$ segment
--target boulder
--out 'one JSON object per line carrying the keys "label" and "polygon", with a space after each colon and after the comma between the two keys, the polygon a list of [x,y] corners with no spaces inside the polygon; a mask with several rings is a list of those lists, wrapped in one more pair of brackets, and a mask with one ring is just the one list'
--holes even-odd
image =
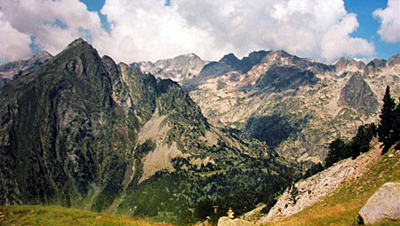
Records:
{"label": "boulder", "polygon": [[370,197],[365,205],[359,212],[358,218],[359,216],[360,223],[368,225],[377,223],[385,219],[394,220],[400,220],[400,183],[386,183],[376,192]]}
{"label": "boulder", "polygon": [[221,217],[218,222],[218,226],[256,226],[256,225],[248,221],[240,219],[234,219],[234,220],[227,217]]}

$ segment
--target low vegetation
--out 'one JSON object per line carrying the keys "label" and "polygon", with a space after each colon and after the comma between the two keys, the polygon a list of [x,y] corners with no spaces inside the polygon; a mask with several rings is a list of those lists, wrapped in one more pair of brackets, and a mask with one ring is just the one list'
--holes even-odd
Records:
{"label": "low vegetation", "polygon": [[0,226],[20,226],[24,225],[35,226],[79,226],[83,225],[88,226],[158,226],[169,226],[169,224],[163,223],[157,223],[149,220],[137,218],[132,218],[120,215],[111,215],[95,213],[72,208],[68,208],[57,206],[2,206],[0,209]]}
{"label": "low vegetation", "polygon": [[[392,146],[400,141],[400,103],[396,104],[390,95],[390,87],[388,86],[383,100],[384,104],[381,111],[379,125],[377,126],[373,123],[360,126],[358,129],[357,135],[350,141],[346,141],[340,138],[337,138],[329,144],[329,153],[325,160],[325,166],[326,168],[343,159],[351,157],[354,159],[362,153],[368,152],[370,149],[370,142],[374,137],[378,136],[380,142],[383,142],[383,147],[382,154],[386,153]],[[395,146],[396,151],[400,149],[400,143]]]}
{"label": "low vegetation", "polygon": [[[386,182],[400,182],[400,169],[398,165],[400,161],[400,154],[392,148],[388,154],[383,155],[377,162],[373,163],[361,177],[353,179],[347,182],[331,195],[314,205],[292,216],[271,223],[267,223],[266,226],[309,226],[316,225],[320,226],[331,225],[339,226],[358,225],[358,212],[365,204],[370,197]],[[385,225],[389,226],[394,225],[400,225],[400,222],[387,221],[376,225]],[[392,157],[388,157],[390,153],[394,155]]]}

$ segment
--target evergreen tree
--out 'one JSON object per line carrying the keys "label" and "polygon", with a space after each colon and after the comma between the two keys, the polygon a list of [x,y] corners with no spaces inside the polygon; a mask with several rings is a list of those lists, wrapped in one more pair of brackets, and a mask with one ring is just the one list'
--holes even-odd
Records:
{"label": "evergreen tree", "polygon": [[386,153],[389,149],[390,147],[393,143],[392,142],[391,135],[393,130],[394,124],[393,118],[394,114],[395,104],[394,99],[391,98],[390,93],[390,88],[388,85],[383,99],[384,104],[380,115],[380,124],[378,128],[379,141],[383,142],[384,148],[382,154]]}
{"label": "evergreen tree", "polygon": [[349,153],[349,146],[343,139],[339,138],[337,138],[329,144],[329,151],[327,156],[325,160],[325,168],[327,168],[331,166],[335,163],[350,156]]}
{"label": "evergreen tree", "polygon": [[372,124],[368,124],[360,126],[358,129],[357,135],[352,139],[350,146],[351,149],[349,154],[350,154],[353,159],[354,159],[360,155],[360,153],[364,153],[369,151],[370,149],[370,143],[377,133],[377,127],[373,122]]}
{"label": "evergreen tree", "polygon": [[[394,118],[393,129],[391,137],[392,138],[392,142],[395,143],[400,141],[400,97],[397,106],[394,111]],[[397,149],[395,150],[400,150],[400,143],[395,147]]]}

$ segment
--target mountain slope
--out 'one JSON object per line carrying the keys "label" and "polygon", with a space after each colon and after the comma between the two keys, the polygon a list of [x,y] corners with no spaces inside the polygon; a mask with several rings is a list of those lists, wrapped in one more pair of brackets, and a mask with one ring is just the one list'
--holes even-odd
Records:
{"label": "mountain slope", "polygon": [[[183,83],[185,89],[189,90],[192,98],[201,107],[202,111],[213,125],[233,127],[244,131],[249,137],[259,139],[266,142],[273,149],[277,151],[283,156],[300,165],[318,162],[323,160],[327,151],[326,146],[332,139],[339,137],[350,138],[361,124],[376,121],[382,102],[383,93],[386,86],[390,84],[393,95],[398,98],[400,94],[400,75],[398,55],[392,57],[389,61],[375,60],[366,65],[360,61],[341,59],[333,65],[327,65],[308,59],[293,56],[283,51],[271,51],[269,52],[253,52],[250,56],[255,54],[261,58],[253,61],[244,71],[241,67],[247,58],[232,60],[234,56],[222,58],[219,62],[212,62],[204,67],[199,76]],[[209,70],[213,73],[202,73]]]}
{"label": "mountain slope", "polygon": [[191,53],[189,54],[181,55],[171,59],[159,60],[154,63],[148,61],[144,61],[132,64],[138,67],[145,73],[150,73],[157,77],[162,78],[169,78],[177,82],[181,82],[196,77],[208,62],[203,60],[195,54]]}
{"label": "mountain slope", "polygon": [[[367,201],[381,186],[387,182],[400,182],[400,171],[398,164],[400,161],[400,153],[393,150],[388,154],[376,158],[369,157],[364,162],[359,160],[366,157],[361,157],[354,161],[359,161],[352,166],[357,166],[353,172],[342,172],[350,174],[350,178],[340,185],[340,187],[332,191],[330,195],[323,197],[320,201],[296,214],[270,222],[265,222],[264,225],[272,226],[279,225],[322,225],[354,225],[358,224],[358,220],[357,216],[360,209],[364,206]],[[399,225],[399,222],[390,221],[377,225]],[[345,160],[336,164],[331,168],[338,167],[345,162],[350,160]],[[308,179],[300,182],[295,186],[306,183]],[[300,194],[305,195],[304,191],[299,187]],[[381,148],[370,152],[380,152]],[[366,156],[374,153],[367,153]],[[288,205],[292,206],[294,204],[290,203]]]}
{"label": "mountain slope", "polygon": [[0,225],[19,225],[42,226],[50,225],[53,226],[63,226],[67,225],[72,226],[78,226],[82,225],[89,226],[98,226],[113,225],[126,226],[130,225],[145,226],[159,226],[163,225],[166,226],[169,224],[163,223],[158,223],[143,219],[134,219],[124,216],[117,216],[95,213],[87,211],[83,211],[78,209],[69,208],[54,206],[31,206],[26,205],[22,206],[4,206],[0,207]]}
{"label": "mountain slope", "polygon": [[22,71],[27,71],[32,69],[38,66],[48,60],[52,58],[52,57],[48,52],[44,51],[41,52],[27,59],[14,62],[11,62],[0,66],[0,83],[2,83],[11,80],[16,76],[21,76]]}
{"label": "mountain slope", "polygon": [[[273,194],[279,192],[291,179],[291,171],[277,154],[269,150],[265,144],[256,140],[250,140],[237,131],[216,128],[209,124],[199,108],[190,97],[177,83],[170,80],[156,79],[152,74],[144,74],[136,67],[131,67],[123,63],[117,64],[109,57],[100,58],[95,49],[82,39],[77,39],[60,53],[34,69],[26,71],[19,77],[5,84],[0,89],[0,155],[3,160],[0,164],[0,204],[56,204],[100,211],[152,216],[167,213],[176,221],[187,222],[206,217],[201,214],[193,214],[201,209],[200,202],[220,202],[222,206],[234,203],[227,197],[237,195],[236,203],[240,212],[266,199],[260,195],[266,192]],[[252,191],[248,197],[241,197],[237,187]]]}

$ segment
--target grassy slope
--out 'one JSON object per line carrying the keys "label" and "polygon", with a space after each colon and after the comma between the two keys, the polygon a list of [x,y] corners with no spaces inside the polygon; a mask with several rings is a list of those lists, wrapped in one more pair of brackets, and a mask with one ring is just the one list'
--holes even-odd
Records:
{"label": "grassy slope", "polygon": [[80,209],[67,208],[56,206],[0,206],[0,226],[20,226],[24,225],[28,226],[76,226],[80,225],[91,226],[161,226],[169,226],[165,223],[157,223],[142,219],[134,219],[120,215],[112,215],[102,214],[79,210]]}
{"label": "grassy slope", "polygon": [[[400,182],[400,152],[395,153],[392,149],[390,153],[394,153],[395,157],[389,159],[388,154],[383,155],[377,162],[373,163],[359,179],[355,179],[346,183],[330,196],[325,198],[325,199],[293,216],[271,223],[267,223],[267,226],[318,226],[331,225],[340,226],[357,225],[357,216],[359,211],[367,201],[369,197],[381,187],[385,182]],[[385,222],[378,225],[400,225],[399,221],[395,222]]]}
{"label": "grassy slope", "polygon": [[[396,153],[394,158],[389,158],[387,154],[381,157],[376,163],[372,164],[366,172],[359,179],[347,182],[338,190],[330,196],[313,206],[304,210],[297,214],[266,225],[267,226],[316,226],[333,225],[338,226],[343,225],[356,225],[358,212],[366,202],[370,196],[380,188],[385,183],[390,181],[395,182],[400,182],[400,153]],[[123,226],[127,225],[146,226],[168,226],[168,224],[161,224],[142,219],[134,219],[119,215],[112,215],[102,214],[55,206],[0,206],[0,226],[24,225],[35,226],[65,226],[69,225],[106,226]],[[400,225],[400,222],[386,222],[378,225]]]}

